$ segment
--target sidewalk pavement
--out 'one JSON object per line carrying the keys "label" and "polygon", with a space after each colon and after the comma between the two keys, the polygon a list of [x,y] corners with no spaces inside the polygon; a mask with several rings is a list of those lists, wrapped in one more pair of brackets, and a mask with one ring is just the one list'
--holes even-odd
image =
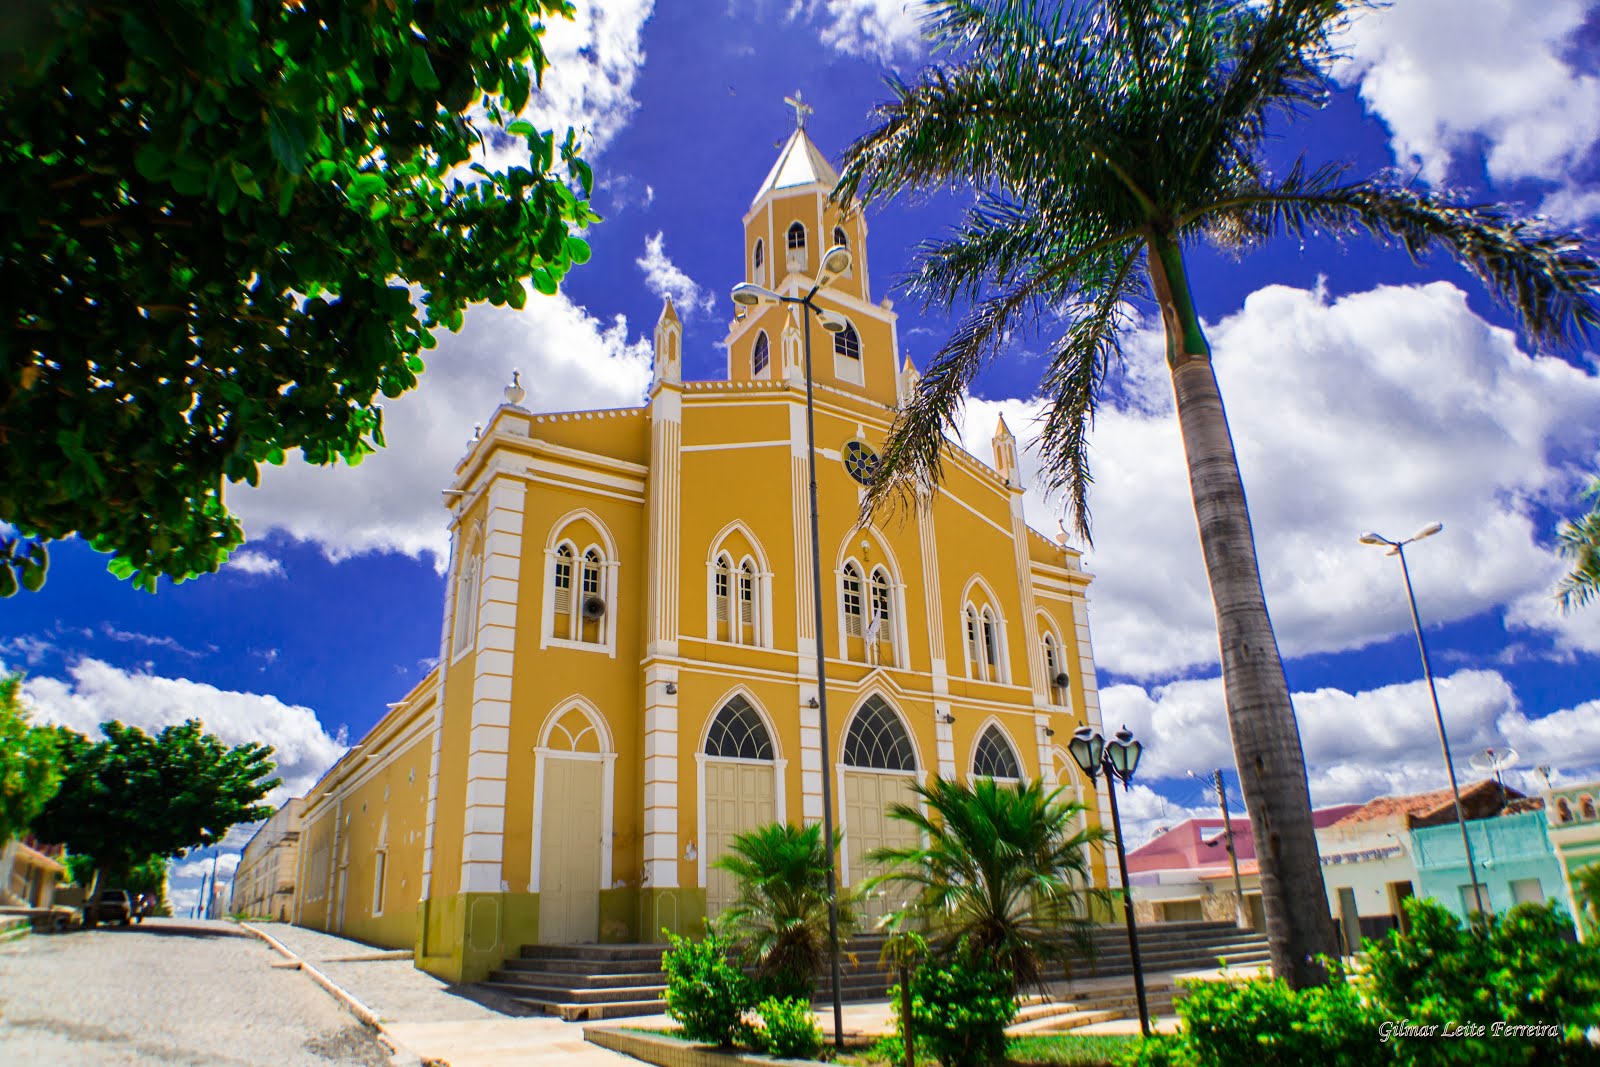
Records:
{"label": "sidewalk pavement", "polygon": [[374,1024],[397,1048],[396,1064],[434,1064],[452,1067],[624,1067],[638,1062],[583,1040],[582,1025],[540,1015],[513,1016],[474,1000],[470,991],[449,985],[414,967],[410,952],[399,954],[347,939],[283,923],[240,924],[245,928],[280,946],[311,971],[318,972],[354,1002],[354,1014]]}
{"label": "sidewalk pavement", "polygon": [[[410,952],[380,949],[352,940],[283,923],[240,924],[300,962],[314,979],[319,973],[354,1013],[382,1031],[398,1049],[396,1063],[467,1067],[538,1067],[557,1064],[579,1067],[622,1067],[637,1061],[583,1041],[583,1025],[541,1015],[511,1015],[475,998],[477,992],[449,985],[414,967]],[[893,1031],[888,1001],[850,1002],[842,1010],[846,1034],[881,1034]],[[1185,978],[1246,978],[1260,967],[1150,974],[1146,981],[1152,989]],[[1058,992],[1107,993],[1131,991],[1130,977],[1083,978],[1058,987]],[[1082,1034],[1137,1034],[1140,1026],[1135,1018],[1110,1021],[1074,1030]],[[613,1020],[618,1025],[655,1028],[673,1025],[662,1015]],[[1152,1017],[1153,1029],[1171,1033],[1178,1025],[1174,1015]],[[832,1031],[832,1012],[825,1006],[817,1013],[824,1029]]]}

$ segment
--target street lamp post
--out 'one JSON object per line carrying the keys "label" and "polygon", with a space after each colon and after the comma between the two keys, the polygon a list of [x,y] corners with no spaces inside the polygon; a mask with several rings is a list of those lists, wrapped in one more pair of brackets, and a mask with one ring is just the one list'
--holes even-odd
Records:
{"label": "street lamp post", "polygon": [[776,304],[800,305],[804,321],[803,340],[806,387],[806,413],[814,630],[817,694],[821,750],[823,826],[825,843],[831,978],[835,1047],[842,1050],[844,1046],[842,1015],[842,983],[838,931],[838,913],[826,683],[823,631],[824,626],[815,433],[815,415],[809,313],[815,313],[828,333],[843,332],[846,322],[813,304],[813,297],[834,279],[850,269],[852,256],[848,248],[839,244],[824,252],[821,273],[804,297],[785,296],[749,282],[736,285],[730,297],[735,304],[745,308]]}
{"label": "street lamp post", "polygon": [[1142,746],[1125,726],[1107,744],[1098,731],[1086,725],[1075,732],[1068,749],[1079,766],[1093,781],[1103,770],[1106,775],[1116,848],[1125,896],[1125,917],[1142,1034],[1150,1036],[1150,1021],[1124,844],[1114,782],[1120,778],[1126,790],[1139,762]]}
{"label": "street lamp post", "polygon": [[1362,544],[1390,546],[1388,554],[1399,556],[1420,656],[1431,699],[1443,755],[1448,775],[1478,913],[1482,917],[1487,917],[1483,891],[1476,873],[1476,864],[1460,796],[1456,773],[1427,650],[1404,550],[1405,546],[1434,535],[1442,530],[1442,524],[1435,522],[1425,527],[1410,538],[1398,542],[1369,531],[1358,539]]}

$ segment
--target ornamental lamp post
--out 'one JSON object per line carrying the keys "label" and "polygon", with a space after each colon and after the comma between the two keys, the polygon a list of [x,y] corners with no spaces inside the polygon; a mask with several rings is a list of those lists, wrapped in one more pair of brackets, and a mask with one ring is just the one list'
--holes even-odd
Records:
{"label": "ornamental lamp post", "polygon": [[749,281],[733,287],[731,301],[743,308],[786,304],[802,307],[806,393],[806,411],[813,605],[817,694],[814,702],[818,710],[821,748],[823,825],[825,843],[831,979],[835,1047],[841,1051],[844,1047],[842,1015],[842,982],[838,932],[838,911],[832,802],[830,743],[823,638],[824,614],[822,590],[815,429],[815,414],[809,313],[815,313],[825,332],[838,335],[848,327],[843,319],[813,304],[814,296],[851,267],[852,255],[847,246],[836,245],[823,252],[821,272],[804,297],[785,296]]}
{"label": "ornamental lamp post", "polygon": [[1422,664],[1432,703],[1438,733],[1452,793],[1478,913],[1480,917],[1487,918],[1488,912],[1485,906],[1484,893],[1476,873],[1477,868],[1464,813],[1450,747],[1428,655],[1404,550],[1405,546],[1435,535],[1442,530],[1442,524],[1434,521],[1408,539],[1393,541],[1371,531],[1362,535],[1358,539],[1361,544],[1390,547],[1387,554],[1399,557]]}
{"label": "ornamental lamp post", "polygon": [[1136,770],[1143,748],[1125,725],[1108,744],[1097,730],[1087,725],[1075,731],[1068,748],[1076,763],[1093,782],[1103,770],[1106,775],[1115,842],[1125,899],[1124,910],[1142,1034],[1148,1038],[1151,1028],[1124,844],[1114,781],[1121,779],[1125,791]]}

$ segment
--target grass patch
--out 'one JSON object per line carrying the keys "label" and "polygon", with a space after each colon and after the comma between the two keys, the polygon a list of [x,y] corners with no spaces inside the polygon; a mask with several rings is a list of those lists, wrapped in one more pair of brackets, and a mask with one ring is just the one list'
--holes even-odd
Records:
{"label": "grass patch", "polygon": [[[1134,1049],[1142,1037],[1127,1035],[1077,1035],[1068,1033],[1009,1038],[1007,1050],[1007,1064],[1011,1067],[1109,1067],[1119,1062],[1121,1056]],[[900,1067],[900,1061],[888,1061],[878,1049],[859,1052],[848,1052],[836,1061],[847,1067]],[[937,1062],[930,1056],[918,1054],[918,1067],[937,1067]]]}

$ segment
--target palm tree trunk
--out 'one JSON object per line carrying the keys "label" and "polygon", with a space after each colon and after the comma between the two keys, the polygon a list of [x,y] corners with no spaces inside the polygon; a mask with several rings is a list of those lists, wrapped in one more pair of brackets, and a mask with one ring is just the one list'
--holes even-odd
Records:
{"label": "palm tree trunk", "polygon": [[1303,750],[1282,664],[1263,595],[1245,493],[1209,350],[1192,303],[1180,249],[1174,242],[1154,241],[1149,259],[1153,289],[1162,309],[1168,340],[1168,359],[1202,547],[1217,620],[1228,719],[1242,788],[1256,848],[1274,974],[1298,989],[1327,981],[1327,973],[1315,957],[1336,951],[1314,830]]}

